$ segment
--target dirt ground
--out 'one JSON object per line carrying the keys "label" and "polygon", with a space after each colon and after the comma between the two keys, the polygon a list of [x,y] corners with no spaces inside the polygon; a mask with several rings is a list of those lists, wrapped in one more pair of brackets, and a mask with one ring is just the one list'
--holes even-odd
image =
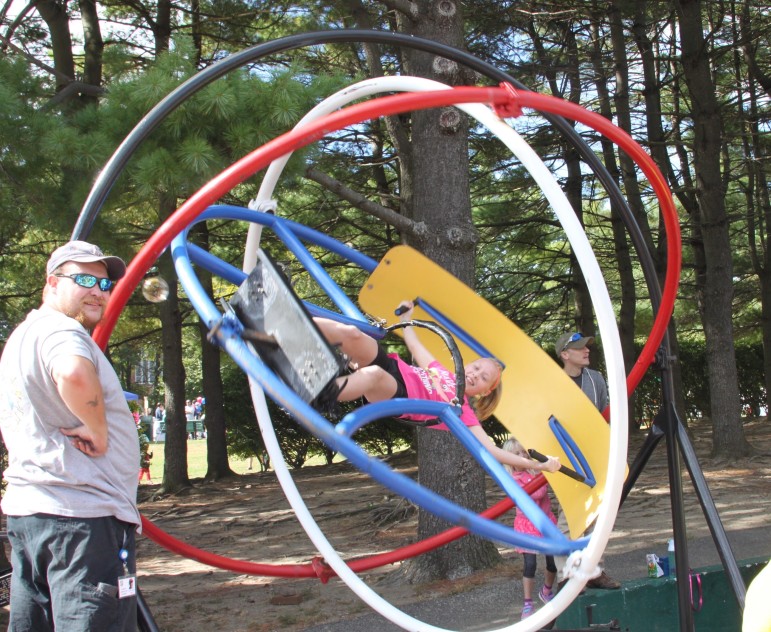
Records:
{"label": "dirt ground", "polygon": [[[172,553],[144,537],[138,539],[138,572],[140,588],[160,630],[195,632],[250,632],[295,631],[368,613],[369,609],[342,581],[332,577],[326,584],[316,579],[291,579],[254,576],[213,568]],[[236,479],[207,484],[198,481],[192,490],[176,496],[156,497],[157,485],[143,485],[140,490],[140,508],[144,516],[171,535],[191,545],[228,558],[271,564],[306,564],[318,554],[291,511],[273,472],[244,475]],[[295,481],[305,501],[322,530],[345,559],[370,556],[412,543],[416,530],[416,515],[393,493],[346,464],[307,468],[294,472]],[[738,466],[709,460],[709,427],[698,427],[694,445],[720,513],[730,514],[732,523],[749,527],[766,526],[769,506],[768,487],[771,476],[771,424],[763,418],[746,424],[747,437],[759,453]],[[620,513],[608,551],[638,540],[665,541],[669,508],[665,455],[662,442]],[[500,547],[504,562],[501,567],[460,580],[413,586],[402,580],[397,565],[364,574],[365,582],[398,607],[440,596],[460,593],[491,582],[509,582],[521,576],[521,557],[511,549]],[[399,471],[413,475],[416,471],[414,454],[402,454],[389,463]],[[630,460],[635,455],[645,433],[631,437]],[[694,497],[686,496],[687,516],[699,509]],[[491,505],[503,496],[492,487],[487,499]],[[705,535],[708,529],[697,522],[690,535]],[[511,513],[501,519],[510,525]],[[646,571],[641,563],[640,576]]]}

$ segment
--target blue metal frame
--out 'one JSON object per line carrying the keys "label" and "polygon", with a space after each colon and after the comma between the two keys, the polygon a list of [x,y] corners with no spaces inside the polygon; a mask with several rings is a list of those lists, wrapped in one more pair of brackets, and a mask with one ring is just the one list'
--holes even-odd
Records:
{"label": "blue metal frame", "polygon": [[549,426],[569,459],[575,471],[584,476],[584,483],[590,487],[596,486],[596,479],[591,468],[582,451],[569,433],[559,421],[552,415],[549,420]]}
{"label": "blue metal frame", "polygon": [[[334,450],[342,454],[356,467],[389,488],[448,522],[459,525],[480,536],[514,546],[552,554],[566,554],[586,546],[589,538],[571,540],[561,533],[527,493],[523,490],[461,421],[458,408],[446,403],[407,399],[397,399],[367,404],[351,413],[336,427],[300,398],[267,367],[240,336],[242,326],[233,313],[222,314],[204,291],[193,269],[193,262],[234,283],[241,283],[246,276],[243,272],[186,241],[190,226],[172,241],[171,252],[179,279],[193,306],[209,328],[212,341],[220,345],[247,374],[259,384],[267,396],[287,410],[299,424]],[[432,415],[441,420],[542,533],[543,537],[522,534],[505,525],[478,515],[421,486],[410,478],[396,472],[381,461],[367,454],[350,436],[359,428],[378,419],[409,413]],[[329,291],[332,301],[346,313],[339,314],[324,310],[324,315],[353,324],[366,332],[375,330],[381,338],[385,330],[371,325],[316,261],[300,240],[304,240],[328,249],[371,272],[378,263],[337,241],[302,225],[272,215],[233,206],[215,206],[206,210],[196,221],[211,219],[233,219],[259,223],[271,229],[287,246],[320,285]]]}

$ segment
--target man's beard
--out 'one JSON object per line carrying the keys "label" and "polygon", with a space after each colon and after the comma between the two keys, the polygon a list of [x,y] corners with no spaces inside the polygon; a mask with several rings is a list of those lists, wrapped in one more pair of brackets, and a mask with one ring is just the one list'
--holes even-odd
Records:
{"label": "man's beard", "polygon": [[74,313],[67,313],[67,315],[80,323],[84,328],[90,332],[95,328],[102,319],[104,312],[104,307],[101,311],[99,317],[95,320],[88,317],[85,310],[81,308]]}

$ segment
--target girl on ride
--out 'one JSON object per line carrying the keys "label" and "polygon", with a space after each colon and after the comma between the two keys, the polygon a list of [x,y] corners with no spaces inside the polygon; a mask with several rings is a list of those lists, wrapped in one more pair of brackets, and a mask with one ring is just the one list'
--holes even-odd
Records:
{"label": "girl on ride", "polygon": [[[403,329],[404,340],[416,365],[407,364],[396,354],[389,354],[372,338],[354,326],[323,318],[313,318],[319,329],[330,344],[339,348],[355,370],[350,375],[337,378],[338,401],[350,401],[363,397],[371,403],[396,398],[422,399],[450,403],[456,396],[455,375],[441,365],[420,341],[413,327],[408,326]],[[554,472],[560,468],[559,460],[553,456],[543,463],[503,450],[496,446],[479,423],[491,416],[501,397],[501,366],[494,358],[479,358],[465,366],[465,392],[460,419],[498,461],[518,468]],[[411,321],[414,305],[411,301],[403,301],[399,307],[407,308],[399,315],[402,322]],[[403,418],[418,421],[430,419],[427,415],[405,414]],[[447,430],[446,424],[429,426],[434,429]]]}

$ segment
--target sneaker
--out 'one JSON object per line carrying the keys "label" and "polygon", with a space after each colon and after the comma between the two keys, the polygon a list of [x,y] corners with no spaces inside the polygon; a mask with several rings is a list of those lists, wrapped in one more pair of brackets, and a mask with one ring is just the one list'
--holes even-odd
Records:
{"label": "sneaker", "polygon": [[548,604],[553,598],[554,594],[550,588],[548,588],[544,585],[539,592],[539,598],[544,604]]}
{"label": "sneaker", "polygon": [[621,586],[620,582],[612,578],[603,571],[599,576],[587,582],[586,587],[596,589],[602,589],[606,590],[619,589]]}
{"label": "sneaker", "polygon": [[525,619],[532,615],[536,611],[532,601],[526,601],[522,607],[521,616],[521,620]]}
{"label": "sneaker", "polygon": [[342,416],[342,409],[337,399],[340,393],[347,385],[348,379],[346,378],[341,385],[338,385],[336,378],[330,381],[310,404],[316,410],[320,413],[329,417],[334,420],[339,420]]}

